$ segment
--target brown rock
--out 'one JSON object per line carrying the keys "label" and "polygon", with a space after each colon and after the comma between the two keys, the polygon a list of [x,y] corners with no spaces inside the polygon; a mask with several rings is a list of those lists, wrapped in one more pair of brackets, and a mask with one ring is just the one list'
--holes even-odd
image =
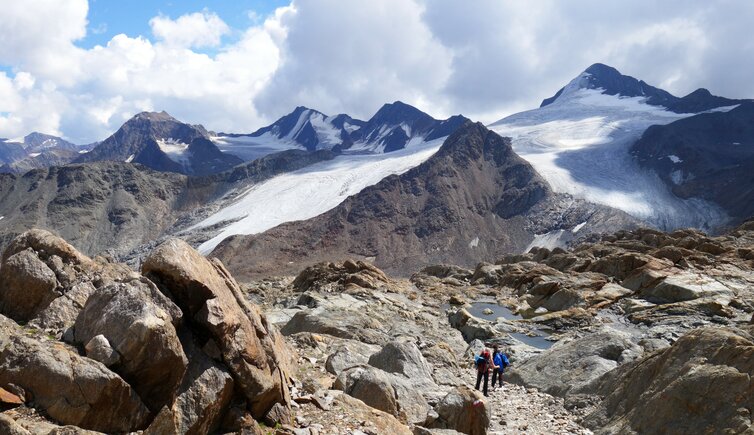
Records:
{"label": "brown rock", "polygon": [[11,336],[0,355],[0,385],[16,384],[32,395],[35,406],[54,419],[63,423],[104,432],[128,432],[144,428],[148,420],[149,412],[140,399],[127,383],[100,363],[81,357],[60,344],[38,342],[20,335]]}
{"label": "brown rock", "polygon": [[229,372],[223,367],[206,356],[194,342],[187,332],[183,338],[190,363],[179,390],[179,394],[173,403],[165,406],[159,413],[144,434],[149,435],[176,434],[199,434],[215,433],[232,398],[234,382]]}
{"label": "brown rock", "polygon": [[0,409],[6,409],[16,407],[22,405],[24,402],[21,397],[8,391],[0,386]]}
{"label": "brown rock", "polygon": [[456,388],[448,393],[437,405],[435,409],[438,416],[434,421],[429,424],[429,427],[450,429],[470,435],[486,435],[489,427],[491,419],[491,413],[482,394],[465,386],[461,386]]}
{"label": "brown rock", "polygon": [[7,257],[0,267],[0,311],[9,317],[22,322],[28,321],[40,311],[48,306],[60,294],[56,292],[57,282],[54,272],[43,262],[39,259],[31,249],[26,249]]}
{"label": "brown rock", "polygon": [[754,405],[754,397],[751,390],[750,380],[754,373],[754,340],[749,332],[726,328],[702,328],[690,332],[680,338],[671,346],[621,368],[601,385],[600,391],[605,397],[594,412],[585,418],[585,424],[600,433],[663,433],[674,434],[697,433],[745,433],[751,431],[751,416],[749,411]]}
{"label": "brown rock", "polygon": [[284,406],[279,403],[275,403],[266,414],[264,418],[264,421],[268,426],[273,427],[277,426],[278,424],[283,425],[288,425],[292,424],[292,419],[291,415],[290,408]]}
{"label": "brown rock", "polygon": [[261,316],[257,307],[246,301],[238,285],[218,260],[209,261],[183,241],[172,239],[161,245],[147,258],[141,270],[164,290],[173,296],[185,314],[190,317],[201,332],[214,340],[234,378],[237,387],[247,399],[255,418],[260,418],[276,403],[280,402],[287,405],[290,401],[287,387],[289,359],[292,352],[288,350],[276,329]]}

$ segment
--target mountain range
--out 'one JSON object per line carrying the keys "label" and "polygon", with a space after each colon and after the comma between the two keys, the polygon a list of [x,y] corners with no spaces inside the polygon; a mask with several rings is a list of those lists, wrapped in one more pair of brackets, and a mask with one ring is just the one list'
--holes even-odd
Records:
{"label": "mountain range", "polygon": [[239,276],[286,272],[312,262],[349,256],[370,260],[392,272],[403,273],[428,263],[449,262],[468,265],[504,254],[527,251],[532,246],[558,247],[611,230],[647,225],[666,230],[694,226],[714,233],[754,215],[751,171],[754,113],[752,100],[721,98],[702,88],[680,98],[600,63],[587,68],[538,108],[509,116],[486,127],[459,115],[440,121],[401,101],[383,105],[367,122],[342,114],[330,116],[303,106],[251,134],[213,133],[202,126],[183,123],[164,112],[137,113],[111,136],[86,150],[55,137],[33,134],[21,141],[0,141],[0,155],[15,174],[0,177],[0,239],[5,243],[27,227],[38,226],[57,230],[88,254],[106,252],[137,263],[145,246],[171,235],[178,235],[208,254],[219,256]]}

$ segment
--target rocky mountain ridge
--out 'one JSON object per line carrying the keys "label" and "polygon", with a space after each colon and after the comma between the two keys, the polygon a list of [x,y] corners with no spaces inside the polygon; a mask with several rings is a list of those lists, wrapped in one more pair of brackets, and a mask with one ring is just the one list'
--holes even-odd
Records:
{"label": "rocky mountain ridge", "polygon": [[[335,208],[311,220],[283,224],[259,235],[235,236],[225,239],[212,254],[222,259],[236,276],[247,277],[261,273],[289,272],[285,265],[291,261],[295,264],[310,264],[317,261],[350,257],[373,259],[377,265],[393,272],[404,273],[433,262],[452,261],[468,264],[507,252],[520,252],[533,241],[534,235],[552,232],[588,234],[610,226],[633,226],[635,221],[623,213],[575,200],[567,196],[554,194],[536,172],[513,152],[508,141],[478,124],[468,122],[446,140],[438,152],[420,165],[401,175],[389,177],[349,198]],[[249,256],[238,256],[242,252]]]}
{"label": "rocky mountain ridge", "polygon": [[559,90],[554,96],[544,100],[539,107],[544,107],[553,103],[563,95],[578,89],[594,89],[601,90],[603,94],[627,97],[644,97],[647,105],[662,106],[675,113],[698,113],[721,107],[737,105],[752,100],[732,99],[712,95],[707,89],[701,88],[694,91],[683,97],[677,97],[662,89],[650,85],[643,81],[620,73],[617,69],[600,63],[596,63],[590,66],[581,74],[567,85]]}

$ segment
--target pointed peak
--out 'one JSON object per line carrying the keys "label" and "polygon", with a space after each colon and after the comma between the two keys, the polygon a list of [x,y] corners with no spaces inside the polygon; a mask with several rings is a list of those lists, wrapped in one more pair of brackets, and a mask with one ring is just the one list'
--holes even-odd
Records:
{"label": "pointed peak", "polygon": [[684,97],[684,98],[691,97],[708,97],[712,96],[711,92],[708,89],[704,88],[698,88]]}

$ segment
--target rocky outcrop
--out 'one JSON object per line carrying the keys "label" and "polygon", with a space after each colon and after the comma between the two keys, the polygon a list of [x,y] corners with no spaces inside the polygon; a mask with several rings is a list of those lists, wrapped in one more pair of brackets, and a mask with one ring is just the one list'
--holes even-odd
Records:
{"label": "rocky outcrop", "polygon": [[262,417],[273,404],[281,402],[287,405],[289,400],[287,395],[288,365],[288,353],[280,340],[276,340],[270,326],[257,309],[245,300],[237,283],[217,260],[207,260],[183,241],[172,239],[160,246],[147,258],[142,267],[142,272],[174,298],[183,311],[184,315],[190,318],[199,329],[198,333],[206,335],[209,339],[207,346],[216,347],[233,376],[237,387],[245,396],[255,417]]}
{"label": "rocky outcrop", "polygon": [[595,383],[602,376],[620,365],[633,361],[642,355],[643,350],[625,334],[609,328],[599,331],[563,344],[554,346],[538,356],[513,367],[507,376],[510,382],[536,388],[550,394],[563,397],[571,393],[594,393],[596,389]]}
{"label": "rocky outcrop", "polygon": [[367,364],[369,358],[366,356],[353,350],[348,346],[342,346],[328,356],[325,365],[325,369],[330,373],[337,376],[345,370],[355,366]]}
{"label": "rocky outcrop", "polygon": [[128,432],[144,428],[149,420],[149,411],[134,390],[124,380],[100,363],[80,356],[75,352],[59,344],[39,341],[24,337],[20,332],[11,337],[0,353],[0,385],[14,384],[32,396],[35,406],[57,421],[104,432]]}
{"label": "rocky outcrop", "polygon": [[676,341],[672,346],[619,369],[601,385],[600,391],[605,397],[594,412],[586,418],[586,424],[601,434],[620,434],[656,433],[681,434],[694,432],[709,433],[745,433],[752,430],[751,410],[754,405],[751,392],[750,380],[754,373],[754,342],[751,327],[745,331],[726,328],[704,328],[690,332]]}
{"label": "rocky outcrop", "polygon": [[371,264],[360,261],[347,260],[342,263],[321,263],[308,267],[298,274],[292,285],[299,291],[306,291],[313,288],[323,291],[342,291],[354,287],[370,289],[376,289],[392,283],[390,279],[379,269]]}
{"label": "rocky outcrop", "polygon": [[[16,274],[26,278],[44,266],[49,269],[54,286],[53,299],[24,317],[34,316],[22,330],[12,319],[0,315],[0,392],[6,391],[53,420],[73,426],[67,433],[87,433],[87,429],[115,433],[145,430],[150,434],[201,434],[219,430],[231,407],[238,410],[240,424],[230,423],[228,430],[240,430],[274,406],[288,408],[288,380],[294,362],[281,334],[251,305],[219,262],[207,260],[183,242],[173,241],[158,249],[144,268],[158,284],[124,266],[102,258],[90,259],[49,232],[37,230],[24,233],[5,250],[2,266],[16,265]],[[6,292],[3,309],[13,314],[28,306],[25,300]],[[56,426],[46,423],[28,430],[33,433],[52,433]],[[15,262],[20,253],[26,261]]]}
{"label": "rocky outcrop", "polygon": [[187,336],[183,337],[189,362],[187,370],[174,401],[161,409],[146,431],[144,435],[177,434],[204,434],[214,432],[221,423],[222,416],[227,410],[232,399],[234,382],[230,372],[222,365],[212,360],[194,343],[192,337]]}

